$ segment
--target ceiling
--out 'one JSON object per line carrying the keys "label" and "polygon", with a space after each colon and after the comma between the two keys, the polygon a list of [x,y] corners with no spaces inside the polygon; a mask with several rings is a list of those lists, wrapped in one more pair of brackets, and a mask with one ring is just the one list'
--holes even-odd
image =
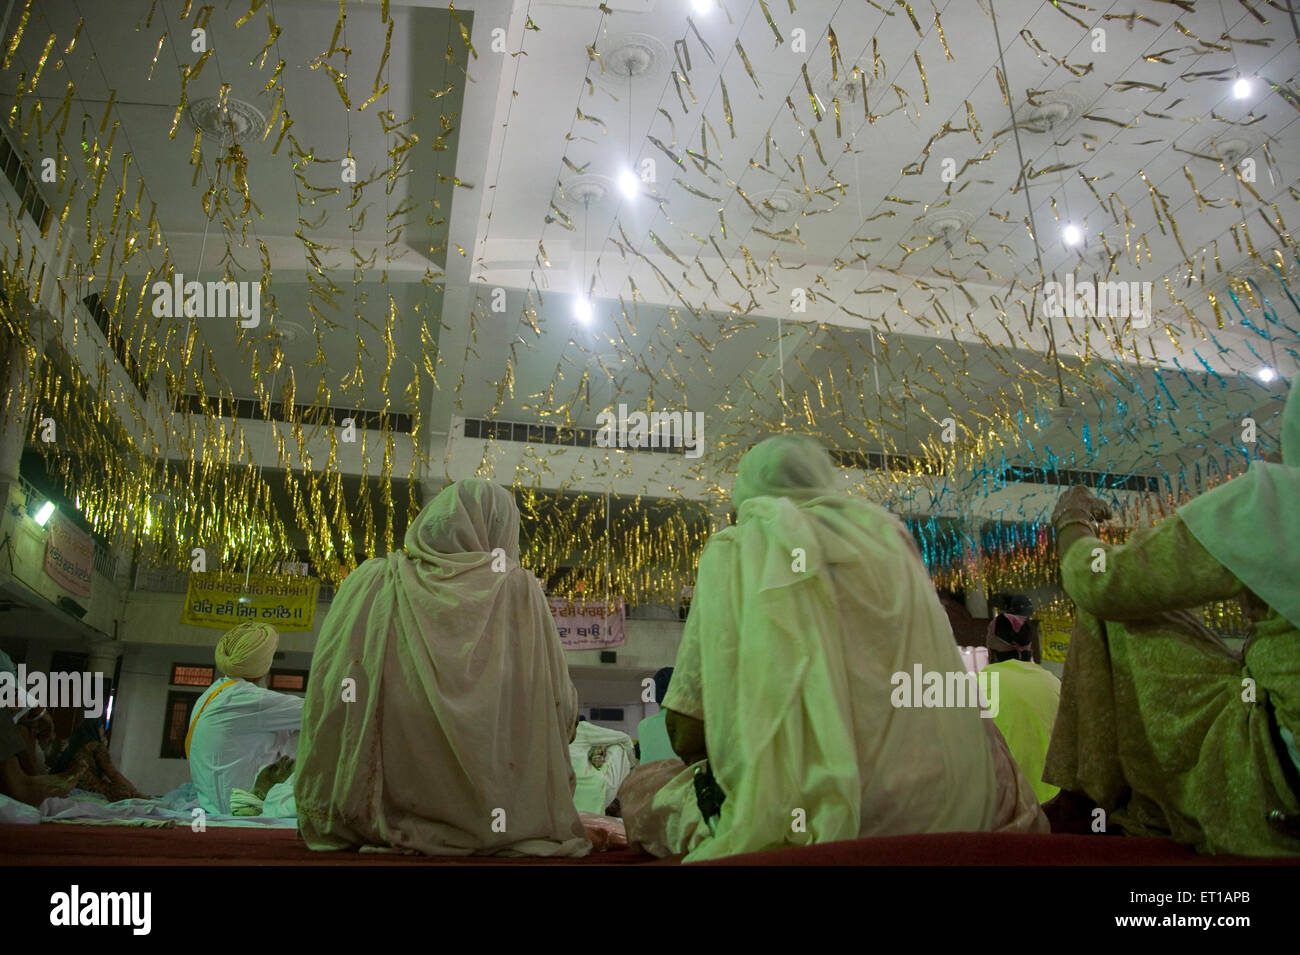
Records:
{"label": "ceiling", "polygon": [[[348,3],[341,27],[335,0],[268,0],[246,19],[244,2],[197,6],[148,0],[47,0],[34,6],[9,68],[0,70],[0,96],[42,106],[23,143],[32,162],[57,148],[54,127],[70,79],[76,86],[52,205],[67,203],[65,284],[100,288],[126,274],[130,291],[116,316],[162,380],[178,365],[184,326],[135,317],[151,273],[263,281],[263,325],[199,322],[202,387],[248,398],[283,386],[291,368],[298,401],[421,412],[430,441],[457,415],[586,423],[611,402],[702,410],[724,454],[699,466],[720,470],[758,434],[787,425],[816,433],[835,446],[919,450],[949,415],[972,442],[1027,463],[1061,459],[1121,471],[1169,468],[1232,450],[1241,415],[1258,415],[1267,450],[1285,386],[1297,366],[1297,317],[1270,262],[1298,289],[1294,241],[1300,169],[1297,27],[1278,2],[1077,4],[976,0],[876,3],[655,0],[482,2]],[[1039,255],[1045,275],[1153,282],[1156,319],[1146,330],[1101,320],[1048,320],[1038,307]],[[241,144],[246,168],[209,135],[194,165],[194,131],[179,104],[223,95],[255,105],[271,127]],[[1278,320],[1246,297],[1220,328],[1205,291],[1226,295],[1229,274],[1255,280]],[[1213,157],[1232,141],[1255,163],[1252,184]],[[624,199],[617,180],[627,166],[655,173]],[[629,49],[653,54],[642,74],[622,76]],[[177,41],[202,22],[210,57]],[[1085,230],[1083,253],[1060,240],[1065,221]],[[571,306],[590,288],[594,320],[576,322]],[[359,192],[339,176],[345,157],[355,158]],[[1060,111],[1058,124],[1040,131],[1033,110]],[[1233,97],[1237,74],[1253,79],[1250,96]],[[1267,385],[1253,376],[1266,364],[1282,375]],[[148,247],[151,208],[160,241]]]}
{"label": "ceiling", "polygon": [[[1115,4],[1092,10],[1034,2],[903,4],[718,4],[701,13],[683,1],[648,5],[535,4],[528,8],[534,30],[511,31],[488,162],[493,187],[479,195],[467,304],[477,338],[462,366],[455,334],[444,340],[443,360],[467,375],[454,407],[508,416],[592,420],[606,396],[705,409],[714,430],[745,448],[755,432],[790,424],[853,445],[917,448],[946,414],[1029,462],[1070,460],[1101,468],[1158,471],[1240,448],[1240,417],[1254,415],[1267,433],[1296,362],[1294,318],[1268,322],[1259,294],[1280,313],[1288,291],[1262,263],[1276,263],[1296,289],[1294,245],[1286,228],[1295,220],[1297,31],[1288,14],[1270,4]],[[1146,330],[1106,321],[1028,321],[1041,256],[1047,276],[1152,282],[1156,318]],[[828,25],[834,30],[840,78],[869,73],[866,101],[842,102],[838,132],[827,84],[832,64]],[[618,189],[619,173],[653,159],[656,177],[629,200]],[[629,44],[660,56],[644,74],[628,79],[621,50]],[[1027,204],[1010,111],[998,80],[1004,62],[1029,184]],[[1253,183],[1218,160],[1233,147],[1255,162]],[[596,319],[586,328],[572,317],[572,303],[591,288]],[[1063,103],[1064,119],[1044,131],[1026,113]],[[1070,221],[1085,230],[1083,250],[1065,245],[1059,228]],[[494,315],[485,305],[495,287],[507,290],[508,314]],[[1255,78],[1251,96],[1233,96],[1237,75]],[[796,286],[809,292],[806,312],[789,307]],[[1267,364],[1283,377],[1268,384],[1254,377]],[[936,234],[935,217],[956,220],[947,237]],[[958,172],[950,184],[941,175],[946,157]],[[1222,329],[1205,291],[1221,300]],[[1047,416],[1061,402],[1077,413]],[[802,28],[806,53],[791,49]]]}

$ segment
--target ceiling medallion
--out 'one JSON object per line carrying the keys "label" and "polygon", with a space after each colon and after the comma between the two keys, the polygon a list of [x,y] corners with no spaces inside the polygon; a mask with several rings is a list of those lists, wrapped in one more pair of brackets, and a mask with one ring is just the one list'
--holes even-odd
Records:
{"label": "ceiling medallion", "polygon": [[776,189],[750,196],[752,203],[758,210],[764,219],[770,222],[796,211],[805,202],[805,197],[793,191],[784,189]]}
{"label": "ceiling medallion", "polygon": [[665,79],[664,70],[669,58],[664,44],[654,36],[638,33],[630,33],[609,38],[605,46],[599,53],[602,68],[597,79],[602,85],[616,92],[626,92],[630,79],[638,84]]}
{"label": "ceiling medallion", "polygon": [[216,96],[194,100],[189,106],[188,119],[192,126],[224,145],[238,144],[242,145],[261,137],[266,128],[266,117],[254,106],[241,100],[227,99],[224,104]]}
{"label": "ceiling medallion", "polygon": [[1030,133],[1045,134],[1050,133],[1055,135],[1074,122],[1085,110],[1084,100],[1074,91],[1065,88],[1042,95],[1036,104],[1026,102],[1017,112],[1016,123],[1019,128]]}
{"label": "ceiling medallion", "polygon": [[966,235],[973,222],[973,216],[969,213],[958,209],[946,208],[936,211],[926,218],[923,224],[926,234],[933,236],[950,252],[958,245],[963,243]]}
{"label": "ceiling medallion", "polygon": [[847,66],[842,64],[835,69],[829,67],[821,71],[814,80],[813,87],[823,111],[832,112],[834,100],[838,99],[842,113],[851,106],[860,108],[863,95],[863,79],[868,90],[872,83],[872,75],[869,67],[862,65]]}
{"label": "ceiling medallion", "polygon": [[593,174],[587,174],[569,179],[561,184],[561,203],[569,208],[581,209],[585,206],[598,205],[613,193],[613,184],[608,178]]}

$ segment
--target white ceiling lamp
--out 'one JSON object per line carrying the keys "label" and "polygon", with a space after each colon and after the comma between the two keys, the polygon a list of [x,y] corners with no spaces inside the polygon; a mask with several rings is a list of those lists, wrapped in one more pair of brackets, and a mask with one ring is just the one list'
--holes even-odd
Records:
{"label": "white ceiling lamp", "polygon": [[620,191],[626,199],[635,199],[640,193],[641,181],[629,167],[620,173],[618,181]]}
{"label": "white ceiling lamp", "polygon": [[1083,241],[1084,235],[1083,230],[1078,226],[1072,223],[1067,223],[1063,228],[1061,233],[1063,242],[1069,246],[1077,246]]}
{"label": "white ceiling lamp", "polygon": [[713,8],[715,4],[715,0],[692,0],[691,5],[695,14],[702,16],[707,15]]}
{"label": "white ceiling lamp", "polygon": [[1249,79],[1239,76],[1233,85],[1233,94],[1236,99],[1244,99],[1250,96],[1253,87]]}
{"label": "white ceiling lamp", "polygon": [[1257,371],[1256,376],[1261,382],[1270,383],[1277,379],[1277,373],[1271,366],[1264,366]]}
{"label": "white ceiling lamp", "polygon": [[586,297],[581,295],[575,300],[574,307],[574,316],[578,321],[584,325],[588,325],[592,322],[593,311],[591,301]]}

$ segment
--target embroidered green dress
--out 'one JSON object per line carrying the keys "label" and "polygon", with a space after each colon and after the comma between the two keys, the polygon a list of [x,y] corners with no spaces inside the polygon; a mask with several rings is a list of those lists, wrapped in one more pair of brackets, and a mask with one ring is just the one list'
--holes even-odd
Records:
{"label": "embroidered green dress", "polygon": [[[1233,574],[1211,556],[1177,515],[1134,533],[1124,545],[1110,545],[1088,535],[1073,543],[1062,561],[1062,582],[1078,608],[1044,778],[1063,789],[1085,794],[1107,811],[1109,821],[1133,835],[1163,835],[1206,852],[1259,856],[1300,854],[1300,841],[1269,825],[1269,811],[1300,812],[1300,773],[1292,731],[1300,731],[1300,633],[1291,622],[1256,597]],[[1242,653],[1236,653],[1209,631],[1191,610],[1208,602],[1241,598],[1254,624]]]}

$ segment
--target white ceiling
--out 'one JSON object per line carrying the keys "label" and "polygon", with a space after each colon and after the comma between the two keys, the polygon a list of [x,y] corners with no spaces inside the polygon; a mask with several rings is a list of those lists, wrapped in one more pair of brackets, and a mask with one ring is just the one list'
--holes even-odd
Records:
{"label": "white ceiling", "polygon": [[[241,28],[245,2],[215,3],[209,29],[213,54],[187,96],[215,96],[223,85],[270,116],[276,103],[262,91],[281,57],[295,138],[320,161],[308,177],[321,184],[350,148],[362,179],[385,167],[393,143],[376,113],[387,108],[421,144],[391,196],[377,182],[352,211],[346,192],[305,201],[278,132],[247,147],[249,194],[262,213],[226,232],[203,213],[186,124],[168,136],[192,52],[168,39],[152,67],[159,36],[184,33],[175,4],[42,0],[10,70],[0,72],[0,93],[10,97],[37,67],[48,32],[63,46],[84,17],[79,49],[62,72],[47,65],[37,92],[46,116],[59,107],[70,71],[77,87],[75,116],[101,116],[110,98],[120,137],[107,182],[119,182],[123,149],[146,184],[175,266],[188,277],[218,278],[230,234],[233,272],[255,279],[267,246],[274,317],[253,335],[204,327],[216,379],[241,397],[257,393],[253,354],[265,365],[265,336],[291,321],[307,331],[284,346],[303,401],[323,383],[335,403],[403,408],[404,391],[422,367],[420,324],[426,317],[439,342],[439,389],[425,388],[426,433],[444,431],[450,414],[590,422],[610,396],[704,410],[714,431],[744,444],[779,421],[782,383],[799,424],[840,445],[916,447],[948,412],[974,433],[998,427],[1026,460],[1065,456],[1123,470],[1175,465],[1228,443],[1240,414],[1275,415],[1282,386],[1263,387],[1248,376],[1265,361],[1292,375],[1297,336],[1286,331],[1272,348],[1241,322],[1217,330],[1201,284],[1221,288],[1221,272],[1257,265],[1231,231],[1246,216],[1255,250],[1288,249],[1280,264],[1295,279],[1294,245],[1273,235],[1249,193],[1203,153],[1209,142],[1243,136],[1253,148],[1259,196],[1289,229],[1297,218],[1298,108],[1260,82],[1245,101],[1230,96],[1235,71],[1297,88],[1296,28],[1276,4],[1246,4],[1133,2],[1084,7],[1000,0],[995,9],[1016,110],[1066,90],[1085,114],[1050,133],[1020,133],[1028,168],[1078,165],[1028,180],[1046,272],[1106,272],[1060,243],[1056,224],[1067,216],[1120,253],[1110,277],[1156,283],[1157,322],[1140,331],[1053,322],[1067,404],[1097,410],[1085,443],[1079,425],[1047,421],[1058,387],[1043,318],[1025,319],[1039,274],[1008,112],[994,71],[1000,60],[988,0],[767,2],[780,45],[758,0],[730,0],[696,15],[687,0],[547,3],[465,0],[476,56],[469,56],[442,3],[393,0],[387,95],[364,109],[386,46],[379,4],[347,4],[348,112],[320,62],[339,16],[335,0],[270,0]],[[859,100],[816,120],[803,75],[817,86],[832,67],[826,27],[833,27],[844,71],[867,70],[870,122]],[[632,34],[667,53],[642,81],[602,75],[601,60]],[[314,318],[302,232],[321,245],[325,274],[339,289],[328,324]],[[622,200],[612,184],[629,158],[655,160],[657,180],[636,200]],[[609,196],[586,207],[571,196],[576,167],[607,181]],[[594,276],[597,312],[590,328],[574,323],[569,303]],[[925,224],[939,212],[963,221],[950,252]],[[756,204],[775,191],[791,200],[790,211],[757,217],[740,193]],[[393,357],[381,343],[390,292],[396,308]],[[386,214],[410,203],[400,239],[386,232]],[[450,149],[432,150],[448,111],[456,114]],[[128,266],[135,277],[163,263],[155,250]],[[367,386],[349,389],[360,342]],[[812,293],[806,313],[789,309],[793,287]],[[1266,290],[1284,322],[1284,293],[1274,279]],[[269,13],[281,29],[264,65]],[[1091,51],[1093,25],[1106,29],[1106,52]],[[951,184],[940,177],[944,157],[962,171]],[[593,354],[616,366],[614,392]],[[1213,339],[1194,326],[1170,294],[1180,297]],[[490,310],[494,288],[505,290],[506,313]],[[796,28],[806,31],[806,53],[791,50]],[[670,74],[690,60],[680,92]],[[675,168],[649,137],[685,161]],[[107,231],[110,207],[102,201],[95,215]],[[445,61],[449,43],[469,74]],[[356,273],[352,246],[370,266]],[[708,155],[701,170],[684,150]],[[1097,202],[1081,174],[1120,219]],[[572,218],[566,230],[551,204]]]}

